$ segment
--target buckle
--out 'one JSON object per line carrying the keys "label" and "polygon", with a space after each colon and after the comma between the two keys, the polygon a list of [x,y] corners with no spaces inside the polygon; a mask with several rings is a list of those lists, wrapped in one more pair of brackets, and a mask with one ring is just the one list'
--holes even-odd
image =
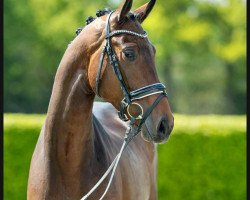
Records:
{"label": "buckle", "polygon": [[125,97],[121,102],[120,110],[118,111],[118,115],[120,119],[124,121],[128,121],[129,120],[126,114],[125,115],[125,110],[128,106],[128,104],[125,99]]}
{"label": "buckle", "polygon": [[129,120],[127,116],[124,112],[118,111],[118,115],[121,120],[124,121],[128,121]]}

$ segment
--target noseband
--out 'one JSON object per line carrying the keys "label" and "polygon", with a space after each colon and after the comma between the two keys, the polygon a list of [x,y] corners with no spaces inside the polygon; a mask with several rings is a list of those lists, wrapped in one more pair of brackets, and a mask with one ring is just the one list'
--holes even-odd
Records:
{"label": "noseband", "polygon": [[[161,100],[165,96],[167,96],[166,87],[161,83],[155,83],[135,90],[130,92],[126,86],[119,65],[116,54],[112,47],[111,38],[118,35],[125,34],[133,36],[143,38],[141,39],[147,38],[147,34],[145,31],[141,34],[127,30],[116,30],[110,33],[110,18],[113,12],[110,12],[107,18],[105,30],[106,30],[106,43],[103,48],[99,63],[98,72],[96,78],[96,94],[100,97],[99,93],[100,77],[102,69],[104,57],[107,52],[107,54],[115,74],[119,81],[122,92],[124,97],[120,105],[120,109],[118,112],[119,117],[124,121],[127,121],[133,117],[130,113],[129,109],[131,105],[137,106],[141,111],[140,115],[136,116],[135,119],[143,119],[143,114],[144,114],[142,106],[138,103],[134,103],[134,101],[156,94],[160,94],[160,98],[157,102]],[[153,103],[149,110],[154,104],[154,108],[157,104]]]}
{"label": "noseband", "polygon": [[[107,18],[106,25],[105,30],[106,28],[106,43],[102,51],[99,64],[96,80],[96,94],[100,97],[99,93],[100,77],[102,69],[104,57],[107,52],[107,54],[116,76],[118,78],[122,92],[124,97],[121,102],[120,109],[118,112],[119,117],[124,121],[128,121],[130,117],[130,125],[126,131],[123,144],[118,154],[113,161],[110,166],[105,173],[92,189],[80,200],[86,200],[99,186],[112,170],[112,172],[107,186],[103,194],[99,200],[102,200],[106,194],[110,186],[116,169],[119,161],[121,157],[122,153],[129,143],[141,130],[141,128],[144,123],[153,110],[161,100],[163,97],[167,97],[166,88],[162,83],[156,83],[139,88],[130,92],[127,88],[123,78],[115,52],[112,47],[111,37],[119,35],[124,34],[135,36],[143,39],[147,38],[147,33],[145,32],[142,34],[134,32],[127,30],[116,30],[110,33],[110,18],[113,12],[110,12]],[[155,94],[159,94],[159,95],[151,106],[144,112],[142,106],[138,103],[134,101],[136,101]],[[130,106],[137,106],[140,110],[140,114],[137,116],[133,116],[130,112]],[[140,120],[139,125],[135,125],[135,120]]]}

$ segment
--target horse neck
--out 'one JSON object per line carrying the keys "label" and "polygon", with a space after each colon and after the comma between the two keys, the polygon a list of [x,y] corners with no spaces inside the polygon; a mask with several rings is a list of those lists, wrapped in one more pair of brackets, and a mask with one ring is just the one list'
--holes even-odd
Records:
{"label": "horse neck", "polygon": [[89,89],[87,73],[87,68],[89,60],[86,53],[87,49],[84,49],[84,36],[75,39],[68,47],[63,57],[56,73],[55,79],[46,119],[45,126],[45,152],[49,159],[50,160],[55,160],[56,165],[60,165],[61,171],[71,176],[72,174],[76,175],[80,173],[84,168],[83,164],[87,167],[94,155],[93,151],[94,145],[94,134],[92,120],[92,109],[95,94]]}

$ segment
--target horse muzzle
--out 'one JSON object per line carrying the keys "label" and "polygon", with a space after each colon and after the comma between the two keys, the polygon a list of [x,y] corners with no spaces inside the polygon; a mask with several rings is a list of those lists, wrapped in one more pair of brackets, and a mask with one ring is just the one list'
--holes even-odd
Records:
{"label": "horse muzzle", "polygon": [[157,143],[162,143],[166,142],[170,135],[173,129],[174,125],[174,121],[173,119],[169,120],[166,116],[161,117],[156,124],[154,123],[152,118],[153,117],[149,116],[142,127],[142,135],[143,139],[147,141],[151,141]]}

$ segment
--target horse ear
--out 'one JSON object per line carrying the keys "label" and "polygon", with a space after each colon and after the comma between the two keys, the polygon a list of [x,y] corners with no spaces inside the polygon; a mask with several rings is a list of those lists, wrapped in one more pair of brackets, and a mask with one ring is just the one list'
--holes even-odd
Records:
{"label": "horse ear", "polygon": [[118,16],[118,20],[121,24],[123,22],[126,17],[126,16],[130,10],[132,6],[133,0],[126,0],[119,6],[118,10],[119,14]]}
{"label": "horse ear", "polygon": [[141,24],[146,18],[149,14],[153,8],[155,4],[156,0],[149,0],[151,1],[147,3],[135,10],[134,13],[136,16],[136,17]]}

